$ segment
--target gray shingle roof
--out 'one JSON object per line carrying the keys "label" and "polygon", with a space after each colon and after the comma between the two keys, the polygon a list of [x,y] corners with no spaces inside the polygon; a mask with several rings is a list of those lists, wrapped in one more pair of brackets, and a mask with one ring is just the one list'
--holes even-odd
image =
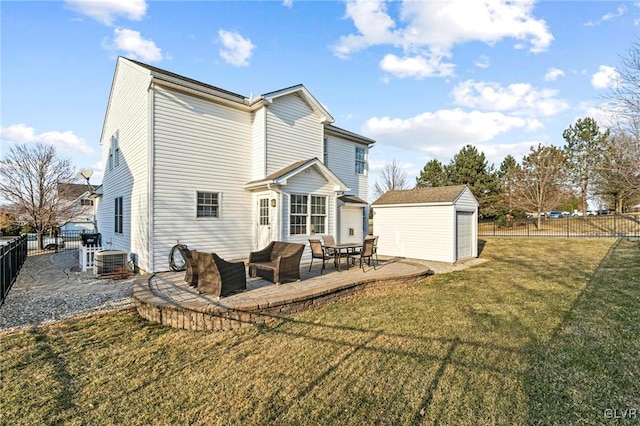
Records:
{"label": "gray shingle roof", "polygon": [[371,205],[410,204],[439,203],[454,202],[466,187],[465,185],[454,185],[456,186],[433,187],[405,190],[388,191],[375,201]]}

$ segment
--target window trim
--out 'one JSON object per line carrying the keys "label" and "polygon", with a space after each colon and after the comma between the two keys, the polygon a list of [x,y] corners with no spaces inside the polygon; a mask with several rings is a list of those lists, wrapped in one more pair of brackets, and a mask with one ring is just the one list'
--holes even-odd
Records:
{"label": "window trim", "polygon": [[[289,193],[289,236],[304,235],[317,235],[326,234],[328,229],[329,213],[329,196],[325,194],[309,193]],[[293,213],[292,208],[294,205],[294,197],[305,197],[306,200],[305,204],[296,203],[297,206],[304,206],[304,213]],[[318,206],[313,204],[314,199],[324,199],[323,207],[324,211],[322,214],[314,213],[314,207]],[[315,230],[315,224],[313,223],[313,219],[319,217],[323,217],[323,229],[318,231]],[[294,224],[294,217],[304,218],[303,223],[299,224],[299,223]],[[304,231],[293,233],[292,231],[294,226],[297,227],[303,227]]]}
{"label": "window trim", "polygon": [[[206,190],[196,190],[195,193],[195,216],[194,214],[196,220],[218,220],[221,218],[222,202],[222,191]],[[199,216],[199,208],[200,206],[199,199],[200,194],[216,194],[217,203],[216,207],[217,207],[216,215],[214,216],[207,215]],[[202,207],[213,207],[213,204],[209,205],[203,204]]]}
{"label": "window trim", "polygon": [[[366,175],[367,169],[367,151],[365,147],[355,146],[355,173],[358,175]],[[362,158],[360,159],[358,154],[360,150],[362,153]]]}
{"label": "window trim", "polygon": [[114,198],[114,234],[118,234],[120,235],[124,234],[123,207],[124,205],[122,196]]}

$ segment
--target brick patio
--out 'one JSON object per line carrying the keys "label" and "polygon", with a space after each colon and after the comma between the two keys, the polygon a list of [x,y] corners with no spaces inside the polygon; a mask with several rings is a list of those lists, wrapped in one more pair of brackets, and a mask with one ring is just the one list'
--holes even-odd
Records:
{"label": "brick patio", "polygon": [[186,330],[226,330],[258,324],[264,324],[289,315],[315,308],[366,289],[416,281],[433,273],[427,266],[400,259],[381,260],[379,265],[375,268],[365,265],[364,271],[356,265],[347,270],[343,264],[341,271],[336,271],[332,264],[328,264],[323,274],[320,276],[320,262],[315,263],[309,273],[309,265],[301,265],[302,280],[276,285],[268,281],[257,278],[248,278],[246,292],[219,299],[199,293],[183,281],[184,272],[168,272],[156,274],[150,278],[141,278],[134,284],[134,298],[138,313],[147,320]]}

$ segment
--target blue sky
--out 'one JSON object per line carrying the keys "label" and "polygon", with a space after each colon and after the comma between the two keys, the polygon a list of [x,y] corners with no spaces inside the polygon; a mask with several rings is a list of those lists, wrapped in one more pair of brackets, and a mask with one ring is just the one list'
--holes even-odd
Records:
{"label": "blue sky", "polygon": [[578,118],[593,116],[605,127],[604,94],[614,85],[620,58],[640,35],[640,2],[600,1],[476,1],[472,0],[378,1],[197,1],[189,2],[122,0],[99,1],[1,1],[0,133],[2,156],[12,144],[41,141],[56,146],[61,155],[70,157],[78,168],[92,167],[95,171],[92,182],[99,183],[102,175],[99,140],[117,55],[128,57],[247,96],[262,94],[301,83],[332,113],[338,126],[364,135],[378,141],[370,153],[371,185],[385,163],[395,160],[407,173],[411,186],[422,167],[432,158],[447,163],[466,143],[478,147],[497,168],[507,153],[519,159],[537,142],[563,146],[562,131]]}

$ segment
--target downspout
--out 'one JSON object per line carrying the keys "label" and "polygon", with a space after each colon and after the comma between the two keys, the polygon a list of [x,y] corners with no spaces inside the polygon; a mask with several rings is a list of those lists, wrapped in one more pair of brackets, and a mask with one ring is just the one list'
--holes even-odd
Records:
{"label": "downspout", "polygon": [[147,169],[147,184],[148,228],[147,249],[148,263],[152,270],[146,272],[155,272],[156,270],[153,252],[154,242],[154,183],[153,185],[155,163],[154,152],[154,134],[153,130],[154,126],[154,102],[153,79],[151,79],[148,88],[148,117],[147,150],[147,158],[149,162]]}

